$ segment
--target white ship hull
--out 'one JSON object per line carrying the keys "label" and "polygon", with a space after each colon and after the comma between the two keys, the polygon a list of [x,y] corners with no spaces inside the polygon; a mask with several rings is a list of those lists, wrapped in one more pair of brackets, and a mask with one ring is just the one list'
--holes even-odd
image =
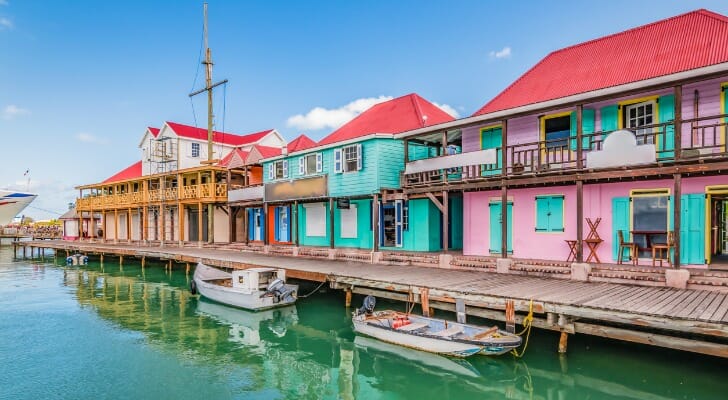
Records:
{"label": "white ship hull", "polygon": [[28,206],[38,195],[28,193],[0,190],[0,227],[8,224]]}

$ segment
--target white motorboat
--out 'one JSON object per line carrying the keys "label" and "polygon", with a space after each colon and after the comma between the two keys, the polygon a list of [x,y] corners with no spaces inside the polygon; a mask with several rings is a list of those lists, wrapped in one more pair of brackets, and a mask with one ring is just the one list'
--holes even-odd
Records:
{"label": "white motorboat", "polygon": [[467,357],[475,354],[494,355],[500,355],[520,346],[522,340],[520,336],[501,330],[497,327],[483,327],[475,325],[458,323],[441,319],[413,315],[391,310],[381,311],[374,311],[375,300],[371,295],[364,299],[364,305],[354,313],[352,320],[356,332],[387,342],[428,352],[457,357]]}
{"label": "white motorboat", "polygon": [[30,204],[37,196],[36,194],[4,190],[0,189],[0,227],[8,224]]}
{"label": "white motorboat", "polygon": [[227,272],[198,262],[190,287],[192,294],[199,293],[203,296],[214,301],[236,307],[257,311],[289,305],[295,303],[299,286],[285,283],[285,269],[259,267]]}

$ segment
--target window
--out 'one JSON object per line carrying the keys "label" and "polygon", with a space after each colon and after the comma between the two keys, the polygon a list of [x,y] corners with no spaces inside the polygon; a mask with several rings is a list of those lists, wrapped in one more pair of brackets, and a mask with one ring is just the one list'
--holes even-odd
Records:
{"label": "window", "polygon": [[310,175],[322,172],[323,169],[322,154],[320,153],[306,155],[299,158],[299,175]]}
{"label": "window", "polygon": [[341,221],[340,230],[340,234],[341,238],[357,238],[358,223],[357,212],[357,204],[350,204],[349,209],[340,209]]}
{"label": "window", "polygon": [[334,171],[338,173],[341,172],[348,172],[357,171],[362,169],[362,148],[361,144],[357,144],[344,147],[341,149],[334,150]]}
{"label": "window", "polygon": [[200,156],[200,144],[198,143],[192,143],[191,146],[191,157],[192,157],[196,158]]}
{"label": "window", "polygon": [[269,180],[280,179],[288,177],[288,164],[287,160],[276,161],[268,164],[268,176]]}
{"label": "window", "polygon": [[304,204],[306,224],[305,225],[305,234],[309,237],[326,237],[326,208],[325,203],[312,203],[310,204]]}
{"label": "window", "polygon": [[535,232],[564,232],[564,195],[546,195],[544,196],[536,196],[536,223]]}
{"label": "window", "polygon": [[555,148],[567,146],[568,139],[570,135],[571,125],[571,118],[570,114],[556,117],[544,117],[544,139],[546,142],[546,148]]}
{"label": "window", "polygon": [[639,103],[627,105],[625,107],[623,126],[628,129],[634,132],[638,138],[639,144],[652,143],[654,139],[653,135],[650,135],[652,129],[636,129],[645,126],[649,126],[655,123],[655,115],[656,105],[655,101],[648,101]]}
{"label": "window", "polygon": [[646,257],[652,255],[649,253],[650,243],[665,243],[668,226],[669,190],[655,190],[648,193],[637,191],[632,191],[632,231],[633,241],[641,248],[649,250],[645,252],[641,252],[640,256]]}

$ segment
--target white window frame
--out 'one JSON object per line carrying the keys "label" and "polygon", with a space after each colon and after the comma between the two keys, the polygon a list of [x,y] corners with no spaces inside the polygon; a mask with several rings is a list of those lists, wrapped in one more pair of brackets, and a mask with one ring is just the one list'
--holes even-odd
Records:
{"label": "white window frame", "polygon": [[351,203],[348,209],[340,209],[340,238],[350,238],[354,239],[357,238],[358,230],[358,218],[357,205],[352,203]]}
{"label": "white window frame", "polygon": [[326,237],[326,203],[309,203],[303,205],[306,214],[305,235],[308,237]]}
{"label": "white window frame", "polygon": [[269,176],[273,179],[284,179],[288,177],[288,160],[277,160],[279,161],[274,161],[271,165],[269,172]]}
{"label": "white window frame", "polygon": [[[316,174],[321,173],[323,169],[322,154],[320,153],[312,153],[304,155],[299,158],[299,175],[304,176]],[[309,160],[313,157],[313,164],[314,164],[312,169],[309,168]]]}
{"label": "white window frame", "polygon": [[190,154],[192,158],[196,158],[200,157],[200,144],[198,143],[193,143],[195,142],[191,143],[191,149]]}
{"label": "white window frame", "polygon": [[[654,100],[649,100],[647,101],[625,105],[624,108],[624,119],[625,129],[634,132],[637,137],[647,135],[647,139],[648,143],[651,143],[652,137],[650,130],[654,128],[636,129],[640,126],[646,126],[655,125],[657,120],[657,102]],[[638,124],[638,119],[641,118],[647,119],[648,115],[651,119],[651,123]],[[648,104],[652,106],[652,110],[651,114],[646,114]],[[631,110],[635,110],[636,115],[635,118],[631,118],[630,115]],[[643,115],[639,116],[639,109],[644,109]]]}
{"label": "white window frame", "polygon": [[[337,149],[340,153],[339,158],[340,162],[340,166],[341,172],[353,172],[358,171],[362,169],[362,163],[363,159],[362,154],[362,148],[361,144],[354,144]],[[352,166],[354,163],[355,167]]]}

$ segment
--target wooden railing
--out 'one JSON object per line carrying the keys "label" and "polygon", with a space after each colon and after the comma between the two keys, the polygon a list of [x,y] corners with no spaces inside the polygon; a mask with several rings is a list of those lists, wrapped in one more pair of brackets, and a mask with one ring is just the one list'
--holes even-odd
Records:
{"label": "wooden railing", "polygon": [[208,183],[204,184],[168,188],[116,194],[91,196],[77,199],[76,203],[77,209],[84,211],[109,209],[131,207],[164,201],[186,201],[190,200],[209,201],[227,201],[227,184],[223,183]]}
{"label": "wooden railing", "polygon": [[[506,166],[504,170],[501,149],[498,149],[498,162],[494,164],[480,164],[401,175],[401,183],[402,187],[414,187],[455,182],[496,179],[502,179],[504,171],[507,177],[514,177],[526,175],[537,175],[555,172],[573,172],[587,169],[586,161],[588,152],[603,150],[604,139],[613,131],[604,131],[582,135],[582,157],[580,163],[577,157],[577,145],[575,137],[515,144],[506,147]],[[687,162],[728,156],[725,145],[728,141],[728,113],[714,116],[683,120],[681,124],[681,152],[676,156],[674,137],[675,123],[671,122],[649,125],[630,130],[635,136],[638,145],[651,144],[655,145],[655,161],[660,163]]]}

